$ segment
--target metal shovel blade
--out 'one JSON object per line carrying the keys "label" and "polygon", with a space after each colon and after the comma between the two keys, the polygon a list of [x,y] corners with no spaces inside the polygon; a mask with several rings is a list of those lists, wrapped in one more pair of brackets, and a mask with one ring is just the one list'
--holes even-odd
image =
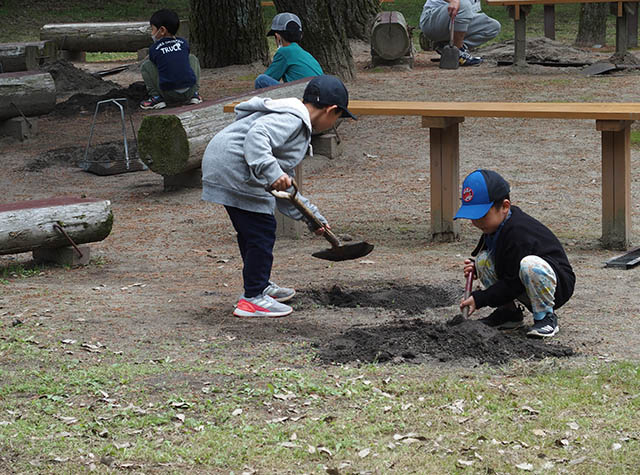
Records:
{"label": "metal shovel blade", "polygon": [[457,69],[459,66],[459,57],[460,55],[459,50],[456,46],[450,45],[446,45],[442,48],[442,52],[439,64],[440,69]]}
{"label": "metal shovel blade", "polygon": [[342,245],[313,253],[312,256],[318,258],[335,262],[355,259],[366,256],[373,250],[374,246],[366,242],[353,243],[355,244]]}

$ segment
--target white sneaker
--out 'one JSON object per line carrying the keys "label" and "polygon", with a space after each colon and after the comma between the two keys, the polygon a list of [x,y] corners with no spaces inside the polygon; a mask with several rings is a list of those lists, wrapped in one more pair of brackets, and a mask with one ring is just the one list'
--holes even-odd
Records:
{"label": "white sneaker", "polygon": [[238,302],[233,314],[237,317],[251,318],[256,317],[264,317],[271,318],[287,316],[292,313],[293,309],[289,306],[278,302],[270,296],[263,292],[263,294],[252,298],[241,297]]}
{"label": "white sneaker", "polygon": [[291,288],[281,287],[269,280],[269,284],[262,293],[265,295],[267,295],[279,302],[285,302],[290,300],[296,295],[296,291]]}

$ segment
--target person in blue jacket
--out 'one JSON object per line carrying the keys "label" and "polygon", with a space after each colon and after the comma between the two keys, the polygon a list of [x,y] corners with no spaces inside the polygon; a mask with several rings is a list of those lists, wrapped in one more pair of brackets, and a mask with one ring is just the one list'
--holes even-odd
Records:
{"label": "person in blue jacket", "polygon": [[266,71],[255,79],[255,89],[278,85],[280,81],[289,82],[304,78],[322,75],[323,71],[318,61],[298,44],[302,37],[302,25],[299,17],[292,13],[285,12],[276,15],[273,19],[270,32],[266,36],[275,36],[276,44],[278,48],[274,56],[273,61]]}
{"label": "person in blue jacket", "polygon": [[141,64],[141,73],[150,98],[140,102],[140,107],[145,110],[166,108],[167,102],[181,104],[198,104],[202,102],[199,92],[200,64],[197,57],[191,53],[188,42],[184,39],[175,36],[178,30],[180,23],[177,13],[171,10],[164,9],[154,12],[150,19],[151,35],[154,42],[149,49],[149,58]]}

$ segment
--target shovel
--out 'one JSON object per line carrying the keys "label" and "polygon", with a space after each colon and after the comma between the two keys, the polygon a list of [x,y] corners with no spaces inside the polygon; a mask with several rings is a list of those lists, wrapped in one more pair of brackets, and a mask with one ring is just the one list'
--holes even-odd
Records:
{"label": "shovel", "polygon": [[[342,261],[360,258],[367,255],[373,250],[374,246],[366,242],[362,242],[345,245],[343,245],[335,234],[325,227],[323,235],[331,244],[333,248],[313,253],[312,256],[318,258],[333,261]],[[318,220],[315,216],[300,200],[297,196],[298,190],[296,183],[293,181],[294,192],[291,193],[273,190],[269,190],[271,194],[277,198],[288,199],[313,225],[315,230],[319,229],[324,227],[323,223]]]}
{"label": "shovel", "polygon": [[454,33],[454,21],[455,17],[452,17],[450,24],[450,40],[449,44],[443,47],[440,61],[439,66],[442,69],[457,69],[459,66],[459,59],[460,55],[459,50],[453,43]]}

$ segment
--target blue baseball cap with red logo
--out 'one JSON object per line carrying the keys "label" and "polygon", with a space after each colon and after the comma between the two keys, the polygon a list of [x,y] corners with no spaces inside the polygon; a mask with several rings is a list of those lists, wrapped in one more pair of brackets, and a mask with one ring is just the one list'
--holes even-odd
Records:
{"label": "blue baseball cap with red logo", "polygon": [[466,177],[462,186],[461,201],[462,205],[454,217],[454,219],[479,219],[485,216],[495,201],[505,197],[509,195],[510,187],[507,181],[495,171],[481,169],[473,172]]}

